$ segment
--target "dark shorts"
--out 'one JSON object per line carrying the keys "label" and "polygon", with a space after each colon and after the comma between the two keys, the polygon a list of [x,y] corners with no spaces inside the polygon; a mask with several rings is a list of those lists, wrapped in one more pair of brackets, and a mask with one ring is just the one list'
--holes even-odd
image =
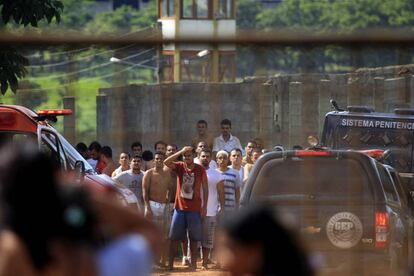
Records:
{"label": "dark shorts", "polygon": [[201,216],[199,212],[182,211],[180,210],[174,209],[169,236],[170,239],[176,241],[182,241],[187,240],[187,230],[188,232],[188,236],[191,241],[202,241],[202,231]]}

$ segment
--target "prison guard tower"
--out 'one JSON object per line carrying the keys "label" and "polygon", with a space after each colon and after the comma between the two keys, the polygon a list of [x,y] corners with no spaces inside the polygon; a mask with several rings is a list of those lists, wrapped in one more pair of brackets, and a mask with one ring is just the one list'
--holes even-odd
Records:
{"label": "prison guard tower", "polygon": [[[161,29],[162,35],[164,39],[185,38],[215,38],[230,37],[235,35],[236,31],[235,8],[235,0],[158,0],[158,22]],[[178,45],[176,44],[164,44],[159,50],[159,78],[160,82],[234,82],[236,74],[235,69],[236,68],[235,61],[236,49],[234,45],[220,45],[220,46],[197,44]]]}

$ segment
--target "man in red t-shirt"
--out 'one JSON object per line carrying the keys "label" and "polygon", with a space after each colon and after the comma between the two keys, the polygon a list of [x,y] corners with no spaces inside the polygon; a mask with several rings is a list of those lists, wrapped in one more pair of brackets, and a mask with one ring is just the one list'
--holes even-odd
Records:
{"label": "man in red t-shirt", "polygon": [[[173,263],[176,252],[178,248],[179,242],[187,239],[187,231],[190,240],[191,262],[192,269],[196,269],[196,260],[197,242],[202,240],[202,230],[201,217],[205,217],[208,198],[208,183],[205,169],[200,165],[194,163],[195,152],[192,147],[188,146],[170,156],[163,163],[177,174],[177,184],[174,207],[174,211],[169,236],[171,240],[169,262],[169,269],[173,269]],[[183,155],[183,162],[174,162],[179,155]],[[201,194],[203,197],[203,202],[201,199]]]}

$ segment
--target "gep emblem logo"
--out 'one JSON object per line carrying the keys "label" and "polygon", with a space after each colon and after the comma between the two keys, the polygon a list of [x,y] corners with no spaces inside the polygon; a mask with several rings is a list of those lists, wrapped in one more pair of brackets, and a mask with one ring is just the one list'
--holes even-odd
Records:
{"label": "gep emblem logo", "polygon": [[362,224],[360,220],[357,216],[352,213],[348,212],[340,212],[331,217],[327,223],[326,229],[328,238],[333,245],[339,248],[343,249],[347,249],[353,247],[358,244],[363,234],[363,229]]}

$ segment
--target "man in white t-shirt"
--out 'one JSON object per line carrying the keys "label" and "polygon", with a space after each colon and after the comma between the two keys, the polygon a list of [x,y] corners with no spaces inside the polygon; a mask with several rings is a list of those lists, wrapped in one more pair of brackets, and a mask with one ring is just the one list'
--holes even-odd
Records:
{"label": "man in white t-shirt", "polygon": [[144,210],[144,202],[142,188],[142,182],[144,174],[141,170],[141,163],[142,159],[141,156],[135,155],[132,159],[130,165],[130,170],[125,171],[112,178],[118,183],[131,190],[136,196],[138,200],[138,204],[141,212],[145,211]]}
{"label": "man in white t-shirt", "polygon": [[[200,160],[199,157],[200,154],[202,150],[206,149],[210,149],[211,150],[208,146],[206,142],[202,141],[200,141],[197,145],[196,151],[197,155],[198,156],[194,158],[194,163],[196,163],[202,165]],[[217,167],[217,165],[215,161],[211,158],[210,158],[211,160],[208,167],[216,169]]]}
{"label": "man in white t-shirt", "polygon": [[207,212],[206,216],[203,220],[202,225],[202,247],[203,259],[202,268],[207,269],[208,258],[213,248],[213,243],[217,221],[216,217],[218,210],[219,204],[217,191],[217,187],[222,181],[222,175],[214,168],[209,167],[211,159],[211,151],[208,149],[204,149],[199,153],[199,157],[201,164],[206,170],[208,182],[208,192],[209,194],[207,204]]}
{"label": "man in white t-shirt", "polygon": [[214,143],[212,151],[214,155],[215,154],[221,150],[227,151],[228,153],[235,148],[243,149],[242,148],[241,143],[237,137],[232,135],[231,132],[231,121],[227,119],[223,119],[220,124],[221,128],[221,132],[222,134],[214,139]]}

